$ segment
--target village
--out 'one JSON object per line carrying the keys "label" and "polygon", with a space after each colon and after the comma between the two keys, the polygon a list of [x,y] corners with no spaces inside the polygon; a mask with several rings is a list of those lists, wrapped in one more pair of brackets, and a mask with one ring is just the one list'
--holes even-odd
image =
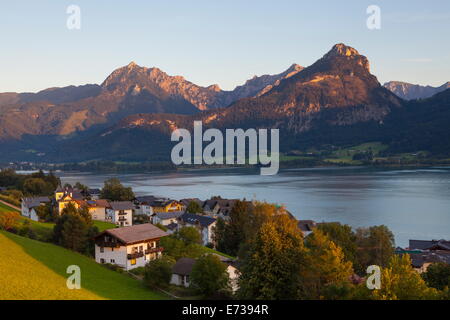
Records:
{"label": "village", "polygon": [[[44,206],[51,206],[60,216],[69,205],[77,209],[83,208],[88,211],[93,220],[111,223],[116,228],[106,229],[94,237],[95,244],[94,257],[95,261],[100,264],[112,264],[126,271],[145,267],[149,262],[162,257],[164,249],[160,244],[160,239],[179,232],[182,228],[191,227],[198,231],[202,246],[212,249],[217,248],[217,241],[214,234],[219,219],[225,222],[230,219],[230,213],[239,199],[223,199],[217,196],[207,200],[202,200],[195,198],[187,198],[178,200],[158,197],[151,195],[134,197],[132,201],[111,201],[101,198],[101,190],[88,188],[83,191],[71,186],[59,186],[52,197],[24,197],[21,202],[21,215],[35,221],[39,221],[38,208]],[[395,254],[401,254],[408,253],[411,258],[412,267],[419,273],[424,273],[432,263],[450,264],[450,241],[442,240],[410,240],[408,248],[395,247]],[[180,257],[173,266],[170,280],[170,284],[185,287],[190,287],[190,276],[196,260],[189,257]],[[239,267],[239,261],[228,256],[214,253],[226,267],[230,286],[234,292],[238,289]],[[317,227],[326,222],[316,222],[312,220],[297,220],[297,227],[305,238],[311,235]],[[277,213],[286,215],[292,219],[296,218],[283,207],[279,205]],[[356,277],[355,282],[362,282],[364,278]]]}

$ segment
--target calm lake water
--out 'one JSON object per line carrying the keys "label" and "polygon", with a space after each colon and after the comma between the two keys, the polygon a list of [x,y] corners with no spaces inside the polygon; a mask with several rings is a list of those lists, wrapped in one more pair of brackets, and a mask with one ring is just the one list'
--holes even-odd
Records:
{"label": "calm lake water", "polygon": [[409,239],[435,239],[450,238],[450,168],[439,167],[419,169],[379,169],[359,167],[346,168],[322,168],[281,170],[277,176],[259,176],[259,170],[240,169],[191,170],[174,173],[130,174],[109,175],[82,173],[60,173],[63,183],[74,183],[78,181],[91,187],[102,187],[103,181],[111,177],[117,177],[127,186],[131,186],[137,195],[154,195],[178,199],[195,197],[205,199],[218,195],[227,198],[241,198],[263,200],[284,205],[299,219],[312,219],[316,221],[337,221],[356,227],[385,224],[395,233],[396,245],[407,246]]}

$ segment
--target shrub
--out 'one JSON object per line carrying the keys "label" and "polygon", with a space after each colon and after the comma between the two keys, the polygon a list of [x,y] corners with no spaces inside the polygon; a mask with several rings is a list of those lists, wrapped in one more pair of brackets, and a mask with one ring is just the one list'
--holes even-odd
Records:
{"label": "shrub", "polygon": [[151,287],[167,287],[170,282],[172,274],[172,268],[175,263],[175,261],[172,257],[168,256],[163,256],[163,257],[151,261],[146,265],[144,273],[144,282],[147,286]]}

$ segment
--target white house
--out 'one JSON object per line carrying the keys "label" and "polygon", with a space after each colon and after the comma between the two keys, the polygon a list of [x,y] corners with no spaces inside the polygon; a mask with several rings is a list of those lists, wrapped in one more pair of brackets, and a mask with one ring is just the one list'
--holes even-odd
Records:
{"label": "white house", "polygon": [[168,234],[152,224],[141,224],[133,226],[106,230],[95,237],[95,259],[97,263],[108,263],[117,265],[127,270],[139,267],[143,267],[150,261],[161,257],[163,248],[159,246],[159,240]]}
{"label": "white house", "polygon": [[189,287],[190,285],[190,275],[192,271],[193,266],[195,263],[195,259],[189,258],[180,258],[175,264],[172,269],[172,274],[170,283],[176,285],[180,286]]}
{"label": "white house", "polygon": [[184,227],[194,227],[198,229],[202,236],[202,240],[203,246],[213,242],[213,236],[214,228],[216,224],[217,220],[211,217],[193,214],[188,213],[184,213],[184,214],[177,218],[178,224],[178,230]]}
{"label": "white house", "polygon": [[183,216],[183,212],[179,211],[175,212],[158,212],[153,214],[151,220],[153,224],[158,224],[158,223],[162,225],[167,226],[173,223],[177,223],[179,221],[177,220],[182,214]]}
{"label": "white house", "polygon": [[[191,258],[180,258],[172,268],[172,274],[170,283],[176,285],[180,286],[189,287],[191,284],[190,278],[192,270],[196,260]],[[229,279],[229,285],[233,292],[235,292],[239,289],[238,282],[239,276],[240,274],[238,270],[235,265],[235,261],[219,255],[215,254],[227,267],[226,271],[227,271]]]}
{"label": "white house", "polygon": [[132,226],[132,221],[133,203],[129,201],[117,201],[113,202],[110,202],[108,208],[106,208],[106,221],[113,223],[121,227],[126,226]]}
{"label": "white house", "polygon": [[151,203],[157,199],[157,198],[153,196],[143,196],[139,197],[136,197],[134,209],[135,214],[141,214],[150,216],[154,213]]}
{"label": "white house", "polygon": [[23,198],[21,204],[21,213],[22,215],[35,221],[39,221],[39,218],[35,209],[40,206],[46,204],[50,202],[50,199],[47,197],[32,197],[28,198]]}

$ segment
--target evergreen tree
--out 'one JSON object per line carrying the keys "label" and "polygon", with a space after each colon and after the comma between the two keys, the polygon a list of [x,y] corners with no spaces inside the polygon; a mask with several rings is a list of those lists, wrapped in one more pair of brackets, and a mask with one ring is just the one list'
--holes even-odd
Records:
{"label": "evergreen tree", "polygon": [[298,228],[295,220],[291,219],[285,215],[275,217],[264,223],[256,234],[254,240],[250,243],[245,255],[241,257],[241,275],[239,281],[239,287],[238,295],[244,299],[292,299],[297,296],[299,285],[300,266],[304,257],[304,250],[302,234]]}

